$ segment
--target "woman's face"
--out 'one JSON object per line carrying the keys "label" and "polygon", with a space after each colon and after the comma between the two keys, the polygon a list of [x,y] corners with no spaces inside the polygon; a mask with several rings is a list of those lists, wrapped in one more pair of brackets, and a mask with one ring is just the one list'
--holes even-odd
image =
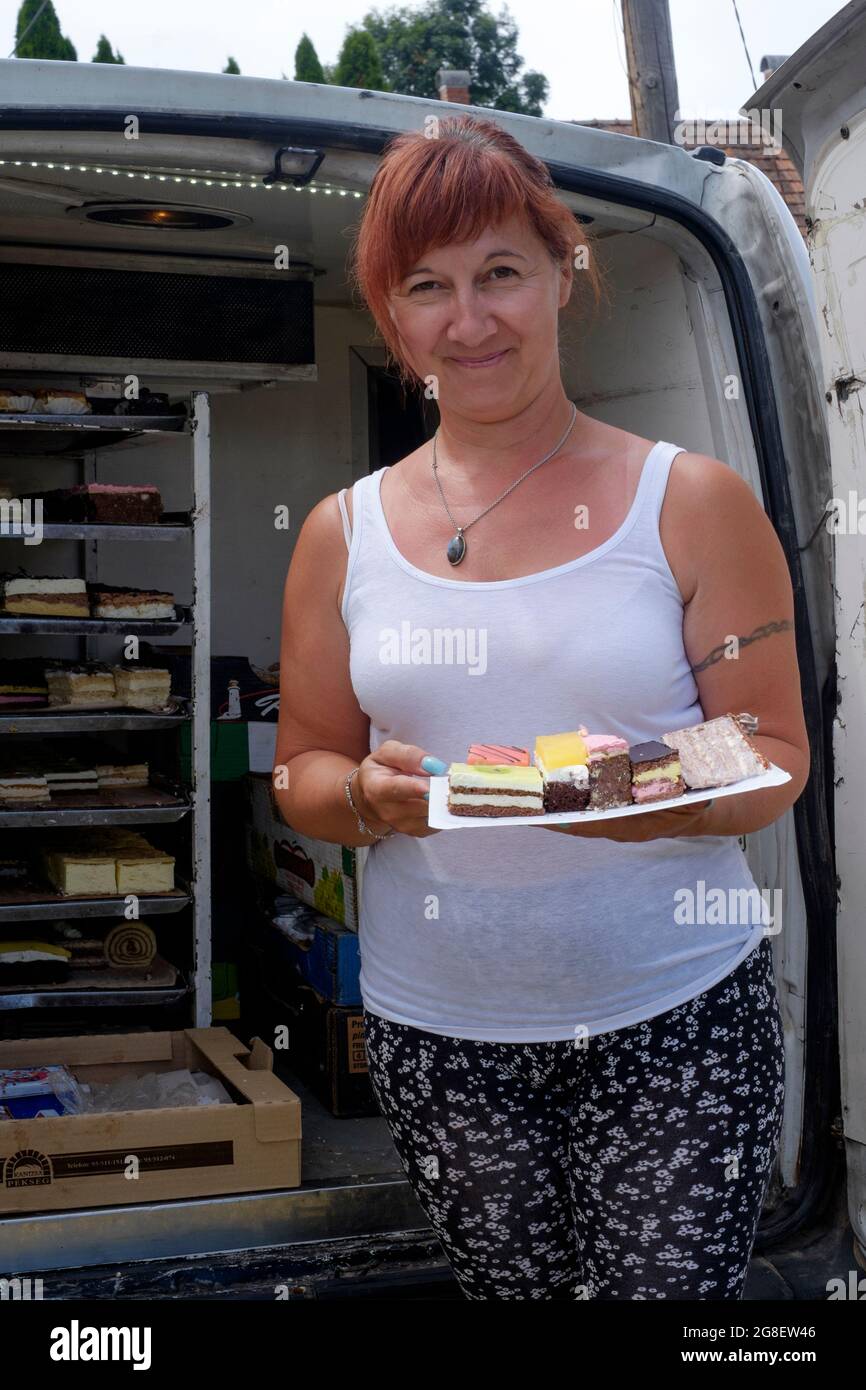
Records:
{"label": "woman's face", "polygon": [[391,293],[390,311],[406,358],[421,379],[435,378],[435,390],[441,406],[472,418],[491,421],[518,413],[552,379],[558,379],[558,310],[568,301],[572,279],[570,262],[560,269],[552,259],[545,244],[521,218],[515,217],[485,230],[476,240],[427,250]]}

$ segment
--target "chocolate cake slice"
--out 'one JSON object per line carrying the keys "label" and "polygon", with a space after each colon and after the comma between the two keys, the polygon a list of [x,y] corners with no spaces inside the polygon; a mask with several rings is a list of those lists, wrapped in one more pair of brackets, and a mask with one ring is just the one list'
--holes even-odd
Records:
{"label": "chocolate cake slice", "polygon": [[673,798],[683,795],[686,789],[681,772],[679,756],[676,750],[656,740],[633,745],[629,750],[631,769],[631,792],[634,803],[645,804]]}

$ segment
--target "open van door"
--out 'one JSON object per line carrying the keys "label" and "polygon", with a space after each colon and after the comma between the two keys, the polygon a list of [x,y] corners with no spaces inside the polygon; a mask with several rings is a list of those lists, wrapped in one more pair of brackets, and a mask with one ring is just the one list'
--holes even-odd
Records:
{"label": "open van door", "polygon": [[818,327],[832,479],[827,521],[834,543],[838,695],[833,731],[835,826],[838,903],[837,930],[839,1020],[842,1108],[848,1175],[848,1208],[862,1263],[866,1264],[866,864],[863,809],[866,804],[866,610],[866,522],[861,515],[866,462],[866,20],[866,0],[852,0],[774,73],[747,105],[781,113],[782,141],[803,176],[809,227],[808,242],[818,310]]}

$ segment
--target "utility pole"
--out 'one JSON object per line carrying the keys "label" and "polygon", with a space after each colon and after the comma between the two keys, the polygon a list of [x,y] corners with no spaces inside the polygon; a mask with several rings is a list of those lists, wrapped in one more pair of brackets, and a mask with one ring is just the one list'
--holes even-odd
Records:
{"label": "utility pole", "polygon": [[664,143],[674,143],[674,129],[678,107],[678,95],[668,0],[621,0],[634,135]]}

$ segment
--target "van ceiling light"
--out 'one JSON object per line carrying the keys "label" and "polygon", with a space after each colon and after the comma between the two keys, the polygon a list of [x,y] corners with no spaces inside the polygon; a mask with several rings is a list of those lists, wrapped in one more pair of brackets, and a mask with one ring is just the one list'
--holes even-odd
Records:
{"label": "van ceiling light", "polygon": [[69,210],[86,220],[117,226],[141,228],[146,227],[167,230],[219,230],[249,220],[228,211],[177,205],[162,205],[139,202],[114,202],[110,203],[85,203],[82,207]]}
{"label": "van ceiling light", "polygon": [[266,183],[262,180],[251,180],[236,173],[226,173],[218,171],[207,171],[212,177],[173,173],[161,170],[134,170],[108,167],[102,164],[98,166],[77,165],[56,161],[29,161],[0,159],[0,168],[24,167],[41,168],[52,170],[77,171],[117,177],[138,178],[153,182],[162,182],[210,187],[259,189],[269,192],[276,188],[287,191],[334,194],[344,197],[361,198],[365,196],[362,192],[323,182],[309,182],[300,187],[295,183],[279,182]]}

